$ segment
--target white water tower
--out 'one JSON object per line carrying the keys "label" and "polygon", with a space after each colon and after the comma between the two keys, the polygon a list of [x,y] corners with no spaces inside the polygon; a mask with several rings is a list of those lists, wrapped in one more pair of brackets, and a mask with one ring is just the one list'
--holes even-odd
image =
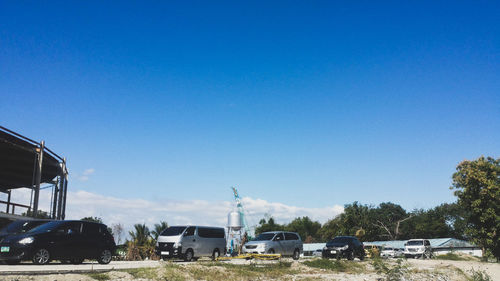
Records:
{"label": "white water tower", "polygon": [[243,225],[241,215],[238,211],[232,210],[228,215],[228,225],[227,223],[228,231],[228,246],[227,244],[228,253],[232,254],[237,253],[241,246],[242,236],[242,232]]}
{"label": "white water tower", "polygon": [[239,230],[242,228],[242,224],[241,217],[240,213],[236,211],[233,211],[228,214],[228,228],[234,230]]}

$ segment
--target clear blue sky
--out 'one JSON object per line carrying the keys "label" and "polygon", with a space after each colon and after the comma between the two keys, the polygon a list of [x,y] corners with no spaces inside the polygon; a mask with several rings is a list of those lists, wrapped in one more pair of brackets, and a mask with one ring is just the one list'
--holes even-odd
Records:
{"label": "clear blue sky", "polygon": [[89,1],[0,1],[0,124],[37,140],[44,139],[49,147],[68,158],[70,173],[82,175],[87,168],[95,171],[86,181],[73,178],[70,188],[119,198],[231,200],[230,186],[238,186],[241,195],[302,207],[341,205],[357,200],[368,205],[391,201],[409,209],[430,207],[455,200],[450,190],[451,176],[458,162],[484,155],[500,157],[500,4],[496,1],[396,1],[390,2],[356,1],[248,1],[193,1],[139,1],[135,2]]}

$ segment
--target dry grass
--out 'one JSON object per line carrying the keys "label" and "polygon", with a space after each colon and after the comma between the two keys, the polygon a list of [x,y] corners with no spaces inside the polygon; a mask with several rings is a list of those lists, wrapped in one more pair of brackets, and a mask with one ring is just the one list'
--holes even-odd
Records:
{"label": "dry grass", "polygon": [[308,260],[303,262],[304,265],[315,268],[324,269],[336,272],[355,273],[360,273],[366,271],[366,266],[362,263],[351,261],[335,260],[331,260],[319,258],[318,259]]}

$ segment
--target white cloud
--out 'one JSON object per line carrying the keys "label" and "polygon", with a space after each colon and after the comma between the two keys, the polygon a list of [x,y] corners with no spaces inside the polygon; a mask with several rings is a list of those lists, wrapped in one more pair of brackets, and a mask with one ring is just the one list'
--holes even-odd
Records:
{"label": "white cloud", "polygon": [[84,182],[88,181],[91,175],[95,173],[95,169],[91,168],[85,170],[80,174],[78,173],[70,174],[70,176],[73,176],[76,180]]}
{"label": "white cloud", "polygon": [[[152,201],[141,199],[127,199],[102,195],[81,190],[68,192],[66,219],[78,219],[90,216],[100,217],[109,226],[119,223],[123,225],[126,233],[137,223],[144,223],[150,227],[161,221],[166,221],[171,225],[193,224],[223,226],[227,225],[227,214],[236,207],[233,201],[181,200]],[[277,202],[271,202],[261,199],[246,197],[241,200],[247,214],[247,221],[250,226],[256,225],[260,219],[269,213],[278,223],[287,223],[297,217],[309,216],[313,220],[317,220],[323,223],[343,212],[343,207],[338,205],[312,208],[293,206]],[[42,191],[40,195],[41,200],[40,205],[41,210],[48,210],[50,206],[51,191]],[[24,198],[29,205],[30,192],[28,189],[20,189],[17,198]]]}

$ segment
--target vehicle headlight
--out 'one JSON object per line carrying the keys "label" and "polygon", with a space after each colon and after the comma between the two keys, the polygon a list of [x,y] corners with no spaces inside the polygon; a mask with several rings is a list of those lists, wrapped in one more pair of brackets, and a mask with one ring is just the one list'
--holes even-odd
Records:
{"label": "vehicle headlight", "polygon": [[265,244],[259,244],[258,243],[257,248],[265,248]]}
{"label": "vehicle headlight", "polygon": [[350,247],[347,245],[346,245],[342,247],[341,250],[346,250]]}
{"label": "vehicle headlight", "polygon": [[22,245],[33,243],[34,239],[33,237],[28,237],[24,238],[17,242],[20,244],[24,244]]}
{"label": "vehicle headlight", "polygon": [[181,247],[182,246],[181,242],[177,242],[176,243],[175,242],[173,246],[174,248]]}
{"label": "vehicle headlight", "polygon": [[324,249],[322,250],[327,250],[329,248],[326,246],[322,248]]}

